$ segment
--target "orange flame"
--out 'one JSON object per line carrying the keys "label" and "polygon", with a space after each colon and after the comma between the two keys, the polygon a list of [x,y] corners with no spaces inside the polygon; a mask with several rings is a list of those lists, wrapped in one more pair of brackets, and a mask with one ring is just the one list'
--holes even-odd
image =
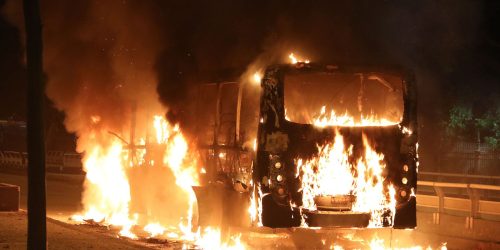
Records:
{"label": "orange flame", "polygon": [[252,82],[256,84],[260,84],[262,78],[262,74],[259,70],[258,72],[255,72],[252,76]]}
{"label": "orange flame", "polygon": [[292,64],[296,64],[300,62],[303,62],[307,64],[311,62],[310,61],[309,59],[301,59],[297,57],[294,53],[290,53],[288,57],[289,57],[290,61]]}
{"label": "orange flame", "polygon": [[[384,240],[379,238],[376,236],[369,242],[369,248],[372,250],[383,250],[387,249],[400,250],[423,250],[423,249],[427,250],[431,250],[434,249],[430,246],[429,246],[425,248],[419,245],[417,245],[406,247],[392,247],[386,246],[386,244]],[[447,250],[447,243],[443,243],[436,249],[441,250]]]}
{"label": "orange flame", "polygon": [[241,250],[246,249],[240,239],[241,235],[237,235],[231,236],[229,242],[223,242],[221,239],[221,230],[216,228],[206,227],[201,234],[199,229],[196,237],[195,244],[203,249],[211,249],[234,250]]}
{"label": "orange flame", "polygon": [[161,235],[163,235],[166,229],[166,228],[161,225],[162,224],[155,222],[157,223],[151,223],[147,225],[144,227],[144,231],[148,232],[149,233],[151,237],[155,237]]}
{"label": "orange flame", "polygon": [[[132,216],[129,207],[131,200],[131,193],[129,179],[127,175],[127,167],[140,166],[146,163],[146,149],[136,149],[136,157],[130,160],[129,153],[125,148],[120,140],[116,139],[104,130],[98,132],[94,131],[88,134],[84,145],[78,145],[86,149],[83,164],[86,173],[85,188],[82,201],[84,208],[84,213],[80,216],[73,216],[73,219],[80,221],[92,221],[109,225],[121,226],[120,235],[130,238],[136,238],[135,234],[131,232],[133,226],[137,224],[139,219],[137,213]],[[188,157],[190,154],[187,142],[177,125],[171,126],[162,116],[154,116],[152,125],[155,130],[156,144],[164,145],[163,162],[155,163],[152,159],[147,162],[151,167],[156,164],[170,168],[175,178],[175,182],[186,194],[189,198],[188,210],[185,219],[181,219],[179,229],[187,233],[192,230],[192,224],[193,210],[196,198],[191,186],[198,185],[198,173],[196,157]],[[165,228],[158,223],[149,223],[143,228],[153,236],[162,235]],[[141,138],[139,142],[144,145],[145,140]]]}
{"label": "orange flame", "polygon": [[296,159],[297,165],[297,176],[301,179],[302,202],[302,208],[314,211],[318,209],[315,204],[314,198],[320,196],[350,195],[354,195],[356,198],[351,211],[358,212],[366,212],[371,213],[370,227],[378,227],[383,225],[383,211],[390,210],[394,216],[395,208],[395,191],[393,186],[384,187],[383,181],[384,181],[383,171],[385,167],[384,158],[383,154],[379,154],[372,149],[368,143],[365,135],[363,135],[364,155],[357,161],[355,165],[349,162],[349,159],[352,155],[352,146],[346,147],[344,144],[343,138],[337,130],[336,135],[333,143],[318,147],[319,152],[317,156],[308,160],[304,160],[300,158]]}
{"label": "orange flame", "polygon": [[[139,217],[136,213],[131,216],[129,206],[131,199],[129,179],[125,168],[145,165],[154,166],[155,162],[151,160],[146,161],[146,149],[136,148],[136,160],[129,159],[129,153],[124,148],[121,141],[112,137],[104,130],[100,135],[104,136],[108,140],[97,140],[96,134],[90,134],[86,145],[82,145],[87,149],[83,162],[86,174],[84,198],[82,202],[84,206],[84,215],[77,215],[72,218],[79,221],[90,220],[108,225],[122,226],[119,235],[133,239],[139,238],[132,231],[133,227],[138,225]],[[233,236],[228,243],[222,241],[220,228],[205,228],[202,233],[199,228],[195,233],[192,222],[196,201],[196,197],[191,187],[199,184],[199,178],[198,173],[205,171],[203,167],[198,170],[196,157],[190,157],[193,155],[178,125],[172,126],[161,116],[154,116],[152,126],[155,132],[156,145],[164,145],[163,160],[156,165],[168,167],[174,175],[176,185],[180,187],[188,198],[188,209],[185,217],[181,218],[177,226],[165,226],[156,221],[147,223],[143,228],[144,232],[148,233],[150,237],[164,237],[184,240],[204,249],[245,249],[239,236]],[[147,141],[140,137],[139,142],[143,144]],[[107,144],[103,144],[102,141],[111,141]]]}
{"label": "orange flame", "polygon": [[[86,220],[92,220],[96,222],[105,222],[108,224],[122,226],[121,235],[131,238],[135,238],[134,234],[130,232],[130,228],[136,223],[129,217],[130,187],[126,174],[122,164],[122,147],[121,142],[115,139],[111,139],[111,144],[107,147],[97,143],[87,152],[83,160],[83,167],[86,172],[85,191],[83,195],[83,201],[85,212],[81,219]],[[95,134],[89,137],[95,139]]]}
{"label": "orange flame", "polygon": [[[318,127],[337,126],[388,126],[395,125],[399,123],[399,121],[391,121],[387,119],[378,117],[374,115],[363,116],[362,114],[359,118],[354,117],[347,112],[343,114],[337,114],[333,109],[329,112],[326,111],[326,106],[322,106],[320,110],[319,114],[313,116],[311,120],[313,125]],[[285,112],[285,117],[287,120],[291,120],[286,109]]]}
{"label": "orange flame", "polygon": [[253,185],[253,190],[251,195],[250,196],[250,205],[248,209],[248,210],[252,224],[258,226],[262,226],[262,196],[263,196],[261,188],[259,184],[254,185],[252,180],[250,184],[252,187]]}

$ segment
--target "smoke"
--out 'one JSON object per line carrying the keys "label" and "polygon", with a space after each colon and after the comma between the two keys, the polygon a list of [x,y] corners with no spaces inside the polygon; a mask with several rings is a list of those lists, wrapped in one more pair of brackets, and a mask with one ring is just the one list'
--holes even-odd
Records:
{"label": "smoke", "polygon": [[[111,130],[120,131],[124,121],[128,120],[126,109],[134,100],[154,109],[165,111],[157,101],[169,108],[172,120],[182,121],[188,115],[185,107],[191,100],[187,94],[194,84],[224,79],[223,75],[236,76],[248,69],[260,68],[271,63],[281,62],[289,52],[293,51],[314,61],[340,63],[399,64],[415,71],[419,85],[419,108],[423,127],[432,127],[439,121],[449,100],[453,99],[456,86],[468,85],[478,77],[482,78],[482,84],[495,87],[493,82],[485,79],[484,73],[494,76],[497,63],[484,47],[499,39],[490,35],[493,31],[485,22],[494,20],[499,7],[471,1],[417,2],[409,1],[374,3],[370,1],[318,1],[311,3],[300,1],[178,1],[68,1],[47,0],[42,3],[45,46],[45,66],[48,78],[47,93],[58,109],[65,111],[67,115],[65,123],[69,131],[78,133],[90,124],[89,116],[98,115]],[[21,1],[10,0],[3,8],[10,21],[23,28]],[[479,99],[487,88],[473,88],[474,98]],[[434,138],[431,131],[424,130],[423,137]]]}
{"label": "smoke", "polygon": [[[156,91],[157,75],[154,67],[156,62],[157,56],[166,45],[165,34],[156,20],[162,13],[157,11],[157,1],[65,1],[50,0],[42,2],[42,18],[44,25],[44,65],[47,76],[46,93],[57,109],[65,113],[64,124],[68,131],[77,134],[77,151],[83,153],[85,162],[91,162],[84,166],[88,177],[86,181],[82,201],[85,211],[96,211],[109,215],[111,219],[117,215],[126,217],[133,213],[143,214],[141,223],[146,223],[152,219],[165,225],[176,225],[188,209],[188,198],[185,193],[176,183],[174,174],[169,168],[139,169],[123,169],[117,172],[116,157],[122,157],[116,146],[116,140],[138,143],[138,138],[145,138],[148,132],[152,133],[153,115],[165,115],[167,108],[160,101]],[[23,27],[17,11],[21,9],[20,1],[10,1],[7,10],[13,20]],[[136,115],[135,140],[131,141],[129,134],[132,124],[133,115]],[[110,190],[116,193],[109,197]]]}
{"label": "smoke", "polygon": [[[421,133],[421,149],[435,152],[435,127],[442,115],[447,87],[471,84],[471,79],[483,72],[478,65],[472,71],[470,65],[483,58],[482,43],[485,31],[482,22],[484,6],[480,3],[467,1],[419,1],[382,2],[364,1],[250,1],[159,1],[149,0],[95,1],[80,0],[76,1],[46,0],[41,2],[44,27],[44,63],[47,76],[47,95],[58,109],[65,112],[65,128],[78,136],[77,151],[84,152],[92,142],[108,143],[108,130],[128,140],[132,106],[137,103],[137,131],[145,131],[147,118],[154,114],[168,114],[169,120],[181,122],[181,129],[192,114],[187,108],[194,100],[188,93],[197,83],[236,80],[243,74],[242,79],[272,63],[283,62],[291,51],[317,62],[369,64],[399,64],[415,71],[418,80]],[[22,27],[21,1],[9,0],[4,10],[13,22]],[[96,130],[102,131],[94,138]]]}
{"label": "smoke", "polygon": [[[481,2],[459,1],[446,1],[442,2],[428,1],[373,2],[369,1],[316,1],[312,3],[301,1],[273,1],[249,3],[235,2],[202,3],[187,1],[178,11],[177,15],[167,15],[172,21],[181,20],[169,35],[177,41],[160,54],[156,66],[159,76],[158,90],[161,100],[181,116],[187,112],[185,108],[191,100],[186,93],[195,82],[208,82],[209,71],[233,69],[238,72],[247,68],[245,76],[272,63],[282,62],[291,51],[317,62],[382,65],[398,65],[413,71],[416,75],[419,94],[418,106],[419,110],[421,157],[425,160],[438,157],[432,152],[439,152],[438,128],[449,105],[458,97],[452,93],[465,88],[479,78],[495,79],[496,73],[489,73],[484,69],[495,64],[482,43],[486,40],[484,18],[486,6]],[[466,97],[477,101],[491,87],[498,89],[492,82],[482,80],[480,86],[473,87],[475,95]],[[432,160],[421,165],[428,166],[438,164]],[[185,13],[192,13],[189,19],[179,17]]]}
{"label": "smoke", "polygon": [[[147,10],[130,4],[94,1],[76,1],[57,5],[49,3],[42,5],[43,10],[45,51],[45,69],[48,75],[47,94],[57,107],[66,113],[65,125],[70,132],[75,132],[79,135],[92,125],[91,117],[96,116],[100,117],[100,124],[110,130],[119,133],[123,131],[124,122],[129,121],[130,107],[133,102],[137,102],[140,107],[145,106],[154,111],[161,110],[155,91],[155,75],[152,66],[161,41],[158,37],[148,35],[155,33],[149,20],[140,18],[148,15]],[[59,5],[60,10],[52,8]]]}
{"label": "smoke", "polygon": [[[2,104],[0,106],[0,119],[12,118],[15,119],[22,119],[26,116],[24,114],[26,110],[26,99],[25,95],[26,91],[26,77],[25,66],[23,60],[23,50],[20,33],[19,31],[12,21],[6,19],[4,15],[0,15],[0,74],[1,78],[0,83],[0,100],[2,100]],[[5,3],[5,0],[0,0],[0,14],[8,13],[8,7]],[[16,85],[16,88],[11,87]]]}
{"label": "smoke", "polygon": [[169,118],[182,121],[186,119],[186,109],[189,89],[195,84],[222,81],[235,80],[261,51],[260,42],[266,35],[269,17],[262,13],[262,6],[265,6],[265,1],[257,1],[253,3],[229,1],[225,0],[216,2],[208,1],[196,1],[166,2],[162,3],[162,9],[166,12],[161,21],[167,36],[171,38],[169,43],[158,56],[156,67],[159,82],[158,90],[162,103],[169,107],[171,111]]}
{"label": "smoke", "polygon": [[[441,97],[448,86],[458,85],[450,81],[467,81],[461,79],[474,77],[481,72],[471,68],[472,61],[481,60],[486,52],[480,50],[489,28],[484,23],[486,13],[490,19],[495,16],[494,6],[486,6],[481,2],[459,1],[446,1],[437,3],[433,1],[415,2],[411,1],[374,3],[370,1],[318,1],[311,3],[300,1],[193,1],[74,1],[70,3],[54,0],[42,2],[44,23],[47,73],[49,78],[48,93],[56,103],[57,107],[64,110],[78,102],[73,97],[81,95],[80,89],[87,87],[91,96],[93,92],[107,93],[112,97],[117,95],[125,102],[131,99],[154,100],[158,98],[139,98],[138,93],[147,92],[151,89],[157,89],[160,101],[174,113],[182,114],[185,104],[189,101],[188,90],[196,83],[223,79],[222,75],[239,75],[250,65],[281,62],[291,50],[314,61],[339,63],[400,64],[417,72],[421,96]],[[20,2],[10,0],[5,8],[10,18],[22,25],[21,7],[12,8]],[[427,99],[438,100],[443,98],[422,98],[424,105],[421,111],[431,110]],[[92,102],[86,113],[99,113],[95,106],[101,106]],[[430,112],[423,116],[436,116]]]}

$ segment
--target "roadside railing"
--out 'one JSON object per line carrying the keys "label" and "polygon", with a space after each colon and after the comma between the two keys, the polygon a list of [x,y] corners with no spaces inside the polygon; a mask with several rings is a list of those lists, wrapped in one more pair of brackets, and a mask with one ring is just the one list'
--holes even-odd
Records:
{"label": "roadside railing", "polygon": [[[46,166],[47,172],[65,173],[74,174],[79,174],[83,173],[82,169],[81,158],[81,154],[62,152],[64,151],[49,151],[46,155]],[[26,169],[28,164],[28,158],[26,152],[7,151],[0,151],[0,168],[11,171],[22,171]]]}
{"label": "roadside railing", "polygon": [[419,178],[427,181],[442,182],[467,183],[475,183],[493,185],[500,185],[500,176],[482,175],[476,175],[462,174],[450,173],[428,172],[418,172]]}
{"label": "roadside railing", "polygon": [[[444,214],[458,214],[464,216],[466,228],[473,228],[474,219],[479,219],[477,218],[500,221],[500,185],[492,185],[469,183],[441,182],[427,181],[418,181],[417,204],[418,208],[430,208],[434,210],[433,215],[433,220],[435,224],[439,224],[441,215]],[[485,195],[487,192],[496,194],[494,195]],[[433,190],[434,195],[428,191]],[[472,176],[472,178],[477,178],[477,176]],[[496,177],[491,177],[491,179],[496,179]],[[458,193],[456,190],[462,190]]]}

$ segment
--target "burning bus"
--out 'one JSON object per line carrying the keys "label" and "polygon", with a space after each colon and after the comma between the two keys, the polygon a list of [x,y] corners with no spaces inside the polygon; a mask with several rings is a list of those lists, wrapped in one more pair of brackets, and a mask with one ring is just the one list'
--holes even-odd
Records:
{"label": "burning bus", "polygon": [[394,68],[323,65],[306,62],[296,62],[292,64],[276,65],[267,68],[261,82],[260,114],[257,137],[257,150],[253,168],[254,195],[260,198],[259,211],[262,225],[270,227],[293,227],[297,226],[324,227],[379,227],[412,228],[416,227],[416,192],[418,162],[417,147],[416,91],[413,75],[406,71]]}
{"label": "burning bus", "polygon": [[[72,217],[74,221],[121,226],[120,236],[138,238],[135,229],[138,225],[152,236],[163,234],[193,242],[203,238],[199,228],[213,229],[220,233],[229,233],[228,227],[245,227],[249,225],[272,227],[333,227],[352,228],[379,227],[412,228],[416,227],[417,135],[415,84],[411,73],[392,68],[323,65],[305,62],[268,66],[260,80],[260,89],[234,81],[200,85],[193,89],[194,101],[188,113],[194,115],[192,124],[196,124],[190,137],[186,137],[178,124],[171,124],[162,116],[149,111],[146,107],[132,103],[130,110],[130,129],[118,133],[98,115],[92,116],[86,122],[88,129],[80,136],[78,146],[86,152],[82,160],[86,176],[82,198],[83,212]],[[123,136],[129,134],[128,142]]]}

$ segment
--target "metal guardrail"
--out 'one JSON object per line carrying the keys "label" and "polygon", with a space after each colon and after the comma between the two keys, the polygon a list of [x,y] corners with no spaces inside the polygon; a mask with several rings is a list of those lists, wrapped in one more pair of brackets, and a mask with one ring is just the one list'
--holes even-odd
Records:
{"label": "metal guardrail", "polygon": [[[47,171],[52,172],[59,172],[78,173],[82,172],[81,156],[80,154],[61,152],[63,151],[49,151],[46,155],[46,165]],[[12,170],[19,170],[26,169],[28,164],[28,158],[26,152],[7,151],[0,151],[0,167],[4,168],[8,168]]]}
{"label": "metal guardrail", "polygon": [[[445,213],[450,210],[465,213],[467,214],[465,223],[467,228],[472,228],[474,219],[479,218],[483,218],[484,216],[500,218],[500,201],[481,200],[481,191],[487,191],[500,192],[500,186],[494,185],[467,183],[435,182],[431,181],[418,181],[418,187],[432,187],[436,194],[437,195],[419,194],[417,196],[417,206],[422,207],[428,207],[437,209],[437,213],[433,213],[433,219],[435,224],[439,224],[441,214]],[[468,199],[446,196],[445,189],[465,189],[468,195]]]}
{"label": "metal guardrail", "polygon": [[[500,176],[496,175],[476,175],[456,173],[449,173],[427,172],[418,172],[419,180],[435,182],[444,183],[469,183],[474,184],[485,185],[500,186]],[[496,192],[495,190],[488,190],[486,189],[482,191],[482,198],[488,200],[493,200],[500,201],[500,192]],[[463,188],[450,188],[446,191],[448,191],[450,195],[459,196],[464,196],[468,197],[467,189]]]}
{"label": "metal guardrail", "polygon": [[420,177],[426,176],[427,177],[428,176],[432,178],[443,179],[457,178],[465,180],[469,180],[473,179],[478,180],[483,180],[500,181],[500,176],[482,175],[475,175],[459,174],[449,173],[429,172],[420,172],[418,173]]}

